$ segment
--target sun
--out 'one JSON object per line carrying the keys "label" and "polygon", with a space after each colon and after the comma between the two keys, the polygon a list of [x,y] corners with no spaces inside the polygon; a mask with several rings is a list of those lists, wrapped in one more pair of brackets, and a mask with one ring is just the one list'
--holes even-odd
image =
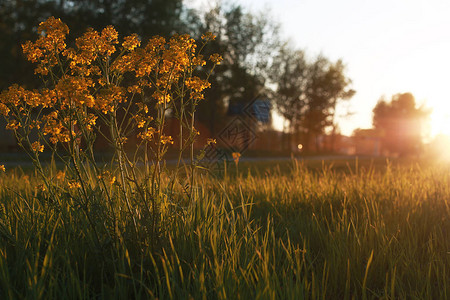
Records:
{"label": "sun", "polygon": [[433,110],[430,117],[431,132],[432,138],[440,134],[450,136],[450,100],[444,101],[446,100],[442,100],[431,104]]}
{"label": "sun", "polygon": [[450,101],[442,101],[430,103],[433,110],[430,117],[430,149],[430,153],[434,158],[450,162]]}

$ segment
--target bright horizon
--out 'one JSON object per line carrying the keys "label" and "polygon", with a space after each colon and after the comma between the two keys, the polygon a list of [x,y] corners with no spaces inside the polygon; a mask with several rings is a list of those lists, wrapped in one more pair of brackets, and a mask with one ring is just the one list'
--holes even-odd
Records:
{"label": "bright horizon", "polygon": [[[354,114],[347,118],[341,116],[338,121],[342,133],[350,136],[355,128],[372,128],[372,110],[382,95],[389,101],[394,94],[410,92],[416,97],[416,103],[434,109],[431,118],[431,137],[441,133],[450,135],[450,96],[447,87],[450,82],[450,2],[434,0],[429,1],[405,0],[389,1],[385,0],[375,1],[349,0],[339,1],[325,0],[240,0],[235,3],[241,4],[253,13],[265,12],[277,22],[281,24],[283,37],[291,40],[296,47],[305,50],[308,56],[312,57],[322,54],[333,61],[342,59],[346,66],[346,75],[353,80],[352,88],[357,91],[355,95],[347,104],[339,106],[338,114],[343,115],[347,105]],[[274,126],[279,130],[282,126],[281,118],[275,118]]]}

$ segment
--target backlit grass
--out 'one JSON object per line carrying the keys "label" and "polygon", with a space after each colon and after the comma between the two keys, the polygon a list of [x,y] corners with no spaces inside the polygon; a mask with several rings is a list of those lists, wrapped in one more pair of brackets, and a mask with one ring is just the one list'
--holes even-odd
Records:
{"label": "backlit grass", "polygon": [[[86,213],[77,200],[62,193],[54,200],[34,188],[40,183],[37,176],[10,170],[0,176],[0,299],[31,298],[153,299],[352,299],[448,299],[450,295],[450,166],[444,165],[390,164],[352,161],[306,166],[296,162],[277,167],[266,165],[252,169],[242,165],[237,176],[235,166],[230,166],[226,176],[215,177],[200,173],[192,199],[186,199],[184,187],[177,187],[160,202],[158,236],[140,232],[142,241],[138,244],[132,236],[132,227],[124,203],[118,203],[117,224],[122,229],[119,238],[111,238],[105,225],[108,217],[107,201],[93,198]],[[142,213],[139,226],[147,226],[149,216]]]}

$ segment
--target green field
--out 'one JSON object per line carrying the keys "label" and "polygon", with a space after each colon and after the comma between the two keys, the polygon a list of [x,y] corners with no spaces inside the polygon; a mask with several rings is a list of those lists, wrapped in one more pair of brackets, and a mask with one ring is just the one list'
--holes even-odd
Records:
{"label": "green field", "polygon": [[450,165],[380,160],[343,160],[330,162],[283,162],[278,165],[271,163],[241,163],[238,170],[232,164],[216,176],[206,173],[197,175],[199,185],[194,187],[193,199],[186,198],[183,187],[177,187],[158,204],[159,212],[156,217],[138,211],[139,240],[132,231],[131,221],[124,201],[117,196],[115,206],[115,222],[110,222],[111,216],[107,201],[96,194],[89,203],[84,203],[69,193],[62,192],[54,198],[34,187],[41,183],[34,173],[8,170],[0,175],[0,299],[245,299],[450,299]]}

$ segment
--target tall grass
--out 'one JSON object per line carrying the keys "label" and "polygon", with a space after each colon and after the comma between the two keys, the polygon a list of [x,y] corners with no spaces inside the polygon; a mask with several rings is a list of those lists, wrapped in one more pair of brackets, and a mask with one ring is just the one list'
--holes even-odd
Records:
{"label": "tall grass", "polygon": [[[63,193],[55,199],[35,188],[40,182],[37,176],[12,170],[0,176],[0,298],[61,299],[128,299],[354,299],[448,299],[450,295],[450,175],[448,166],[423,167],[385,165],[381,171],[375,168],[350,168],[346,171],[336,171],[327,165],[313,171],[294,161],[288,173],[276,169],[258,174],[241,171],[238,175],[230,169],[225,177],[218,178],[198,173],[198,185],[192,188],[192,198],[188,201],[183,195],[185,187],[178,186],[160,200],[159,222],[161,231],[158,240],[152,242],[142,229],[139,244],[133,237],[133,225],[127,213],[126,203],[117,203],[116,226],[121,227],[119,239],[112,239],[105,228],[109,214],[108,202],[94,197],[85,211],[77,199]],[[136,219],[144,229],[146,217]]]}

